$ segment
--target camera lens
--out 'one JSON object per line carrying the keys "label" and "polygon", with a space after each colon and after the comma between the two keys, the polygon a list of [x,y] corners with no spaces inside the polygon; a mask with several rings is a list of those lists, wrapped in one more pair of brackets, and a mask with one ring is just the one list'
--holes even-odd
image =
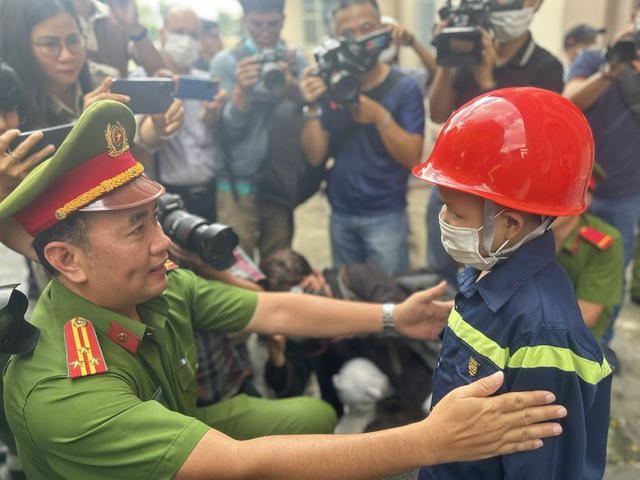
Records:
{"label": "camera lens", "polygon": [[356,103],[360,93],[360,84],[356,76],[345,70],[339,70],[331,74],[329,81],[329,88],[333,97],[337,103],[344,104]]}
{"label": "camera lens", "polygon": [[272,92],[280,92],[285,89],[286,80],[284,72],[276,63],[269,62],[264,64],[261,70],[261,77],[264,84],[267,89]]}
{"label": "camera lens", "polygon": [[199,255],[203,260],[218,270],[229,269],[235,262],[235,257],[232,250],[239,244],[239,239],[231,227],[217,223],[211,224],[204,218],[190,213],[183,209],[183,202],[179,195],[167,193],[158,199],[158,217],[164,231],[170,238],[184,248]]}

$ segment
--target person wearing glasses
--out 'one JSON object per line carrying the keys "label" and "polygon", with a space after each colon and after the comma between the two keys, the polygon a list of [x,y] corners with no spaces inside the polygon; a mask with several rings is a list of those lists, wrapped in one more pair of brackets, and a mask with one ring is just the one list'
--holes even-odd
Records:
{"label": "person wearing glasses", "polygon": [[[212,60],[210,71],[213,77],[221,78],[221,85],[231,96],[217,125],[220,140],[221,160],[216,159],[218,221],[232,226],[240,238],[240,246],[252,257],[257,246],[261,259],[280,249],[290,247],[293,234],[293,221],[292,208],[272,199],[263,198],[258,190],[257,181],[260,170],[267,160],[269,145],[269,125],[275,125],[279,122],[302,122],[300,106],[293,102],[300,98],[298,79],[308,63],[300,51],[287,49],[280,37],[285,18],[284,11],[285,0],[239,0],[244,12],[242,22],[246,35],[235,48],[219,52]],[[272,85],[262,77],[268,68],[281,79],[278,85]],[[264,53],[278,58],[263,69]],[[291,149],[299,149],[299,139],[291,134]]]}
{"label": "person wearing glasses", "polygon": [[[74,122],[87,107],[98,100],[109,99],[126,103],[129,99],[125,96],[109,92],[113,78],[120,75],[115,68],[87,60],[86,41],[81,31],[73,0],[3,0],[0,5],[0,56],[15,69],[28,94],[28,120],[24,127],[27,130],[40,129]],[[175,101],[164,114],[140,119],[140,141],[150,147],[158,146],[181,126],[184,113],[180,101]]]}

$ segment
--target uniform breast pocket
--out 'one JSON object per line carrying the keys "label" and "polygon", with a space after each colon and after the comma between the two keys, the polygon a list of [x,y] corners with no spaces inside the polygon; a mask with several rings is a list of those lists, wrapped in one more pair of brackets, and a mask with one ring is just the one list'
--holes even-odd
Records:
{"label": "uniform breast pocket", "polygon": [[457,373],[461,380],[461,384],[466,384],[471,383],[479,379],[490,375],[500,370],[493,362],[486,357],[482,355],[465,343],[462,343],[456,355],[455,364]]}
{"label": "uniform breast pocket", "polygon": [[186,390],[190,388],[195,388],[195,379],[197,363],[197,357],[196,348],[194,347],[187,352],[184,356],[180,357],[174,370],[175,375],[182,390]]}

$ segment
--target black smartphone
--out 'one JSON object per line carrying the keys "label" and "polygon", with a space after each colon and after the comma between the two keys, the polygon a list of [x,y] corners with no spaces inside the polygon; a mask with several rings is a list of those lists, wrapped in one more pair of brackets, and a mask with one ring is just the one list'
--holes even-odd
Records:
{"label": "black smartphone", "polygon": [[162,113],[166,111],[174,100],[175,92],[175,85],[171,79],[165,78],[127,78],[127,79],[115,79],[110,90],[113,93],[128,95],[131,99],[127,104],[134,114],[151,114]]}
{"label": "black smartphone", "polygon": [[47,146],[53,144],[57,150],[68,135],[74,124],[65,124],[54,127],[47,128],[40,130],[35,130],[22,133],[11,141],[7,150],[11,152],[15,149],[32,134],[38,131],[43,131],[43,136],[29,151],[25,156],[25,158],[34,153],[36,153]]}
{"label": "black smartphone", "polygon": [[212,100],[219,90],[219,81],[212,79],[205,79],[191,76],[181,75],[179,77],[179,81],[176,93],[176,98],[206,100]]}

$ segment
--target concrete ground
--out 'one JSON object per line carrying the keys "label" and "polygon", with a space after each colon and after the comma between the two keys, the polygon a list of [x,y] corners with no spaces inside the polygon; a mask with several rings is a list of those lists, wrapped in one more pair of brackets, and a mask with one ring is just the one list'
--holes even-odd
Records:
{"label": "concrete ground", "polygon": [[[609,443],[605,480],[635,480],[640,478],[640,403],[637,398],[640,386],[640,307],[628,301],[623,308],[616,327],[616,335],[612,344],[621,366],[620,372],[614,377],[613,386]],[[323,268],[331,265],[327,220],[330,209],[324,197],[317,195],[296,210],[296,234],[294,240],[294,248],[307,256],[315,267]],[[429,186],[423,182],[411,181],[409,192],[409,213],[412,231],[411,238],[411,266],[417,268],[425,265],[425,215]],[[26,266],[23,259],[0,245],[0,284],[26,282]],[[392,426],[417,420],[418,413],[398,410],[393,404],[382,405],[374,427]],[[417,472],[413,471],[386,480],[414,480]],[[0,464],[0,480],[8,479],[6,467]]]}

